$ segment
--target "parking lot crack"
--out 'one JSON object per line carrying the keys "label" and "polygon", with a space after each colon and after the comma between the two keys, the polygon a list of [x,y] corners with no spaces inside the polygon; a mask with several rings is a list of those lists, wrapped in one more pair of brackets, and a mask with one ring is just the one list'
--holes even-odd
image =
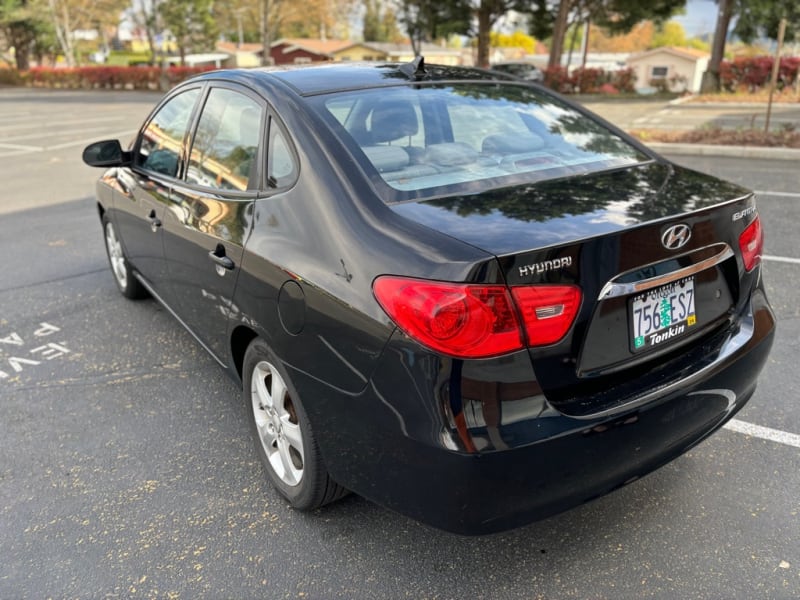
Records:
{"label": "parking lot crack", "polygon": [[24,290],[34,289],[44,285],[48,285],[71,280],[108,271],[108,267],[104,266],[101,268],[95,269],[78,273],[67,275],[60,277],[6,288],[0,288],[0,294],[8,292],[12,292]]}

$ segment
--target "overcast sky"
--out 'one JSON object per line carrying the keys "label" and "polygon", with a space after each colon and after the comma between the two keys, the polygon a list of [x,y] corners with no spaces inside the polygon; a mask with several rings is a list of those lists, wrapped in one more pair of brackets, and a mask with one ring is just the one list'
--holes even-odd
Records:
{"label": "overcast sky", "polygon": [[688,0],[686,7],[686,14],[679,16],[673,18],[682,24],[686,32],[690,37],[705,33],[713,33],[715,28],[718,9],[717,3],[712,0]]}

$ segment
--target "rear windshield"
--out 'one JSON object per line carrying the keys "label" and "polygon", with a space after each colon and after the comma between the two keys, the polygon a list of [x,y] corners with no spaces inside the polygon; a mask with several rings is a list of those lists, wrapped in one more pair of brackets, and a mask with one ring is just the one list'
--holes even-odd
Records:
{"label": "rear windshield", "polygon": [[373,181],[386,202],[432,197],[448,194],[476,193],[494,188],[622,167],[648,161],[648,157],[600,124],[543,92],[523,85],[469,82],[443,85],[396,87],[322,95],[311,99]]}

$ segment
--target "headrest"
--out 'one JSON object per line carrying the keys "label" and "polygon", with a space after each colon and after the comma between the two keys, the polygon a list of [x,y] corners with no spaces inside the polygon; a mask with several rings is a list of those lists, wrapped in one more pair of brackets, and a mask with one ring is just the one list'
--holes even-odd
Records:
{"label": "headrest", "polygon": [[530,133],[525,134],[498,134],[487,136],[482,143],[482,152],[516,153],[516,154],[540,150],[544,145],[544,140],[537,135]]}
{"label": "headrest", "polygon": [[416,110],[410,101],[398,99],[387,99],[379,102],[372,111],[370,130],[372,143],[379,143],[388,142],[417,134],[419,128]]}

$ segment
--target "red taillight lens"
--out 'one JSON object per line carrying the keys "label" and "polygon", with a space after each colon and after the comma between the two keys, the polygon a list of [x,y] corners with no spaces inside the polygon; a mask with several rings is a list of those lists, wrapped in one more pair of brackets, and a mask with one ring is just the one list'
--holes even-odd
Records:
{"label": "red taillight lens", "polygon": [[515,302],[521,313],[529,346],[538,346],[556,343],[564,337],[572,325],[580,307],[582,296],[581,290],[575,286],[545,285],[512,287],[512,294]]}
{"label": "red taillight lens", "polygon": [[748,272],[760,263],[763,250],[764,240],[760,219],[757,215],[755,220],[749,225],[745,229],[740,236],[739,241],[745,268]]}
{"label": "red taillight lens", "polygon": [[373,284],[373,291],[378,301],[395,323],[408,335],[431,349],[459,358],[483,358],[506,353],[523,348],[520,329],[507,288],[499,285],[475,285],[435,282],[388,276],[381,276]]}
{"label": "red taillight lens", "polygon": [[571,327],[580,307],[582,292],[575,286],[540,285],[513,287],[511,292],[503,285],[480,285],[436,282],[383,275],[374,281],[373,290],[378,301],[390,317],[406,334],[429,348],[457,358],[488,358],[524,348],[522,332],[514,307],[514,302],[522,318],[529,346],[549,345],[562,339]]}

